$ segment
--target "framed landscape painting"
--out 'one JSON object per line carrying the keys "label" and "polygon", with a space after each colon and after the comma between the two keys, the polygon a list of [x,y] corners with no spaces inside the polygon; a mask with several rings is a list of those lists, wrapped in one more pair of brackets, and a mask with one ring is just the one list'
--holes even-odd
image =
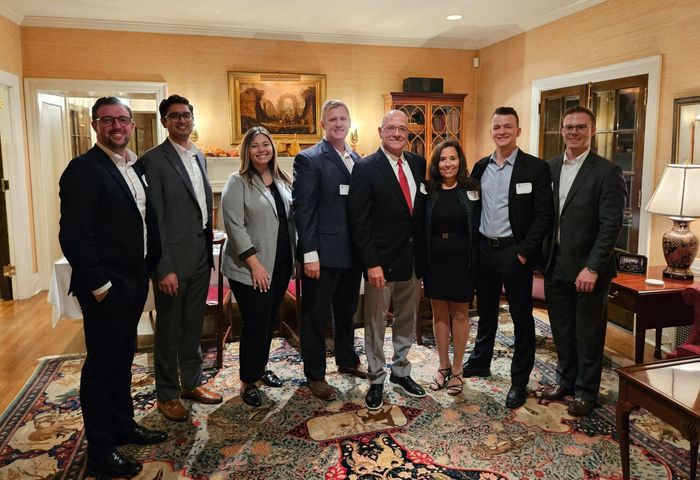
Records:
{"label": "framed landscape painting", "polygon": [[320,110],[326,95],[326,76],[317,74],[228,72],[229,97],[231,116],[231,143],[239,143],[247,130],[255,126],[263,126],[270,132],[275,140],[290,141],[295,135],[299,143],[315,143],[322,139]]}

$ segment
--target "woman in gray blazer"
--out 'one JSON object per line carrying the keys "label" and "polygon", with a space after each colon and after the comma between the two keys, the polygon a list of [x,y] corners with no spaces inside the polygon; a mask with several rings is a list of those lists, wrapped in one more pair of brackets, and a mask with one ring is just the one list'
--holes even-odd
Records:
{"label": "woman in gray blazer", "polygon": [[266,368],[276,314],[292,274],[295,246],[295,233],[291,205],[291,177],[279,168],[273,141],[268,131],[262,127],[253,127],[244,134],[240,150],[241,165],[239,171],[230,176],[223,190],[221,205],[227,239],[224,250],[222,273],[227,276],[242,317],[242,328],[240,344],[240,368],[241,394],[244,402],[254,407],[262,406],[262,401],[256,383],[260,380],[269,387],[281,387],[282,380]]}

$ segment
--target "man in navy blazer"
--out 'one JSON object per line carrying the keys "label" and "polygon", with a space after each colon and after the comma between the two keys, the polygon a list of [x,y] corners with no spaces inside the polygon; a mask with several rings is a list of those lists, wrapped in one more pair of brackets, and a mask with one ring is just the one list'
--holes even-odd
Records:
{"label": "man in navy blazer", "polygon": [[402,111],[392,110],[385,114],[378,130],[382,144],[378,150],[356,164],[351,177],[349,201],[351,234],[366,278],[364,295],[365,345],[368,364],[368,377],[371,383],[364,401],[369,410],[379,409],[383,404],[383,384],[386,376],[383,343],[389,305],[393,305],[392,337],[394,350],[391,365],[390,382],[400,387],[410,396],[423,397],[426,392],[410,376],[411,364],[407,356],[414,339],[421,280],[425,269],[426,255],[424,221],[427,192],[425,186],[426,161],[422,157],[403,151],[408,139],[408,119]]}
{"label": "man in navy blazer", "polygon": [[314,146],[297,154],[294,161],[293,204],[298,238],[299,258],[303,256],[301,352],[304,363],[304,371],[313,395],[324,400],[332,400],[336,395],[325,379],[325,329],[328,320],[332,318],[335,356],[339,371],[362,378],[367,377],[354,346],[353,318],[358,304],[361,270],[353,252],[349,228],[347,200],[352,169],[360,158],[345,142],[351,123],[348,106],[341,101],[330,99],[323,103],[321,124],[325,132],[324,138]]}
{"label": "man in navy blazer", "polygon": [[81,373],[80,400],[87,441],[87,473],[96,476],[133,476],[143,469],[139,462],[116,450],[116,446],[127,444],[155,444],[166,439],[166,433],[146,429],[135,424],[131,388],[131,369],[135,351],[137,327],[148,293],[148,271],[153,268],[160,255],[157,224],[147,198],[147,185],[134,153],[127,148],[134,126],[131,109],[115,97],[104,97],[97,100],[92,109],[92,125],[97,137],[97,144],[86,153],[72,160],[60,178],[61,213],[59,239],[62,249],[72,268],[70,291],[77,297],[83,313],[85,339],[87,354]]}
{"label": "man in navy blazer", "polygon": [[496,147],[493,154],[479,160],[472,170],[472,176],[480,181],[482,203],[476,295],[479,318],[477,335],[474,348],[463,369],[463,376],[489,376],[498,322],[499,301],[504,288],[515,331],[514,351],[511,367],[511,386],[504,402],[509,409],[524,405],[527,397],[527,386],[535,357],[535,333],[532,298],[533,270],[541,268],[543,242],[552,225],[553,209],[551,202],[551,179],[547,163],[517,148],[517,139],[521,132],[517,112],[511,107],[498,107],[492,115],[490,133]]}
{"label": "man in navy blazer", "polygon": [[212,250],[212,192],[206,173],[206,161],[203,154],[190,140],[194,124],[194,108],[187,98],[177,95],[171,95],[159,104],[160,122],[168,131],[168,137],[164,142],[145,153],[142,158],[154,210],[157,214],[162,253],[153,275],[154,293],[157,313],[154,346],[154,356],[157,408],[166,419],[173,421],[184,421],[189,416],[179,397],[207,404],[222,403],[222,396],[203,386],[201,342],[203,320],[213,261]]}
{"label": "man in navy blazer", "polygon": [[570,415],[578,417],[588,415],[595,406],[600,384],[607,323],[607,301],[611,280],[617,275],[614,251],[622,226],[627,192],[621,168],[617,165],[591,151],[591,140],[595,133],[596,118],[593,112],[583,106],[574,106],[564,112],[561,132],[566,148],[565,153],[549,160],[553,182],[553,201],[556,214],[555,228],[552,233],[545,276],[545,290],[551,327],[558,357],[556,372],[557,383],[544,391],[542,396],[549,400],[556,400],[572,393],[575,397],[567,409]]}

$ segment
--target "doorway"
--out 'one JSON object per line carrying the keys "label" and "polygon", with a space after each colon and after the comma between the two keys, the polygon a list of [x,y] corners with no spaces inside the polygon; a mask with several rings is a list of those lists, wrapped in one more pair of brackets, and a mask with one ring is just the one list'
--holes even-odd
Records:
{"label": "doorway", "polygon": [[[0,267],[1,271],[0,282],[0,300],[12,300],[12,286],[10,250],[9,239],[9,228],[7,212],[7,208],[6,193],[9,187],[9,181],[6,179],[3,167],[4,160],[3,155],[4,146],[3,132],[0,130]],[[8,88],[0,85],[0,115],[4,114],[3,110],[7,109],[9,104]]]}

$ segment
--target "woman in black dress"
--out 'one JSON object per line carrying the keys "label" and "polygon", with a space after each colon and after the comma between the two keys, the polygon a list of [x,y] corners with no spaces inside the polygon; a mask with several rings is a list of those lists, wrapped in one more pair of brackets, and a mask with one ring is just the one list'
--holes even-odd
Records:
{"label": "woman in black dress", "polygon": [[[469,330],[468,306],[473,297],[475,281],[478,226],[480,217],[479,182],[469,177],[465,156],[458,142],[452,139],[441,143],[433,151],[429,171],[428,191],[429,195],[426,207],[426,229],[428,253],[428,267],[424,280],[425,296],[430,298],[433,315],[433,327],[439,358],[439,368],[429,387],[434,391],[446,388],[449,395],[459,395],[463,389],[462,363]],[[454,342],[453,362],[450,364],[449,351],[450,331]]]}

